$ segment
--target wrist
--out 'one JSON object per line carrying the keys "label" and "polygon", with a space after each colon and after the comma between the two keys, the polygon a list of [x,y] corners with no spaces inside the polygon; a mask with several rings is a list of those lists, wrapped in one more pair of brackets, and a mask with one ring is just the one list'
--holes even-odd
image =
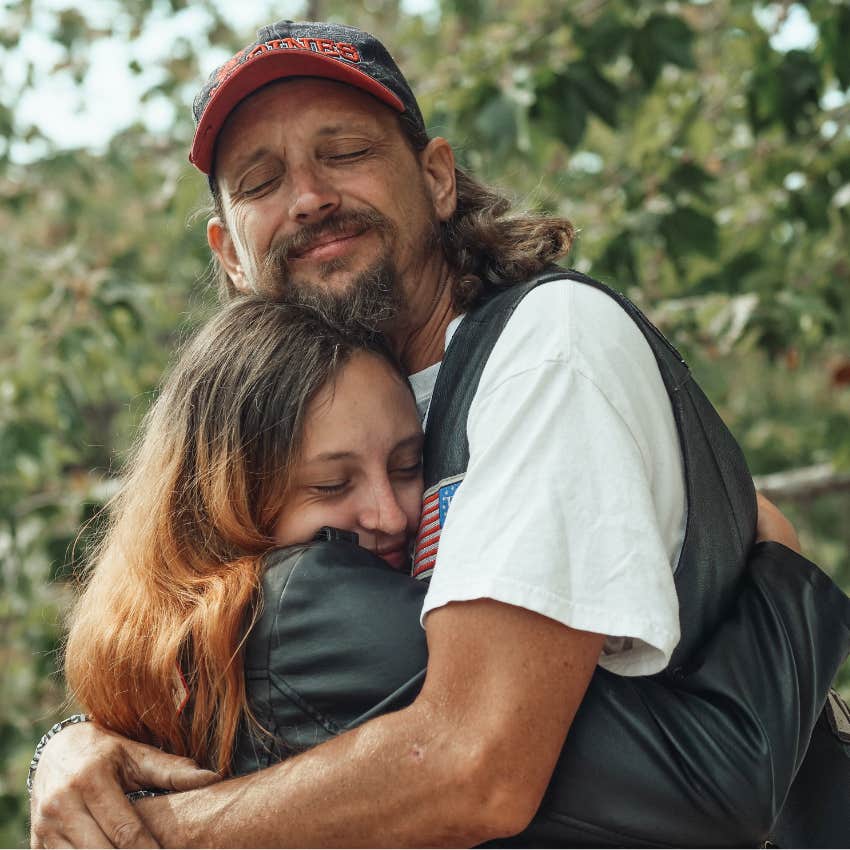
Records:
{"label": "wrist", "polygon": [[234,838],[226,836],[226,832],[211,836],[204,829],[215,822],[215,815],[204,802],[204,797],[199,797],[192,790],[183,792],[152,796],[146,795],[135,800],[133,804],[136,811],[151,834],[161,847],[176,847],[185,848],[214,846],[218,837],[218,846],[236,846]]}

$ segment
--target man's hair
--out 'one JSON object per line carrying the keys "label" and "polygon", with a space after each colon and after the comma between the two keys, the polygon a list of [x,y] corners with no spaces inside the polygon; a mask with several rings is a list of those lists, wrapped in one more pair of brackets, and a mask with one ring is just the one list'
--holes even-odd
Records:
{"label": "man's hair", "polygon": [[[483,299],[489,292],[529,278],[569,253],[575,231],[570,221],[564,218],[527,213],[511,213],[511,202],[495,190],[486,186],[456,166],[457,206],[452,218],[440,224],[440,243],[453,277],[452,304],[461,312],[468,311]],[[428,135],[402,114],[397,117],[403,134],[415,153],[423,150],[429,142]],[[214,257],[213,266],[221,300],[227,300],[239,294],[220,262]],[[213,167],[209,177],[209,185],[212,197],[212,214],[224,221],[223,203]]]}
{"label": "man's hair", "polygon": [[[72,612],[65,656],[66,679],[76,700],[106,728],[196,760],[201,766],[228,773],[233,743],[240,724],[249,720],[241,647],[256,615],[265,553],[275,546],[275,526],[287,498],[294,467],[300,456],[310,403],[359,351],[383,358],[401,376],[402,370],[380,336],[334,325],[316,310],[253,297],[232,299],[187,345],[146,418],[143,431],[128,464],[122,490],[109,507],[109,522],[91,559],[85,587]],[[184,675],[191,694],[191,710],[180,714],[173,700],[178,675]]]}

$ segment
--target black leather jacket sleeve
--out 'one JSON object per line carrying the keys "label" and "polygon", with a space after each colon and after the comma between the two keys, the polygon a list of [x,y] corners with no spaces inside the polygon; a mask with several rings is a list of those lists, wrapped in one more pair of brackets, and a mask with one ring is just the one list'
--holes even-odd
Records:
{"label": "black leather jacket sleeve", "polygon": [[[625,679],[598,669],[577,715],[538,814],[525,832],[500,844],[522,846],[753,846],[765,841],[801,763],[833,677],[850,647],[850,601],[816,566],[777,543],[756,545],[733,608],[699,653],[673,675]],[[364,550],[346,543],[332,542],[275,551],[269,559],[264,585],[264,611],[247,639],[245,666],[249,697],[254,714],[267,734],[243,729],[233,758],[238,774],[254,770],[328,739],[381,713],[409,705],[420,689],[427,661],[424,635],[418,621],[425,586],[392,570]]]}

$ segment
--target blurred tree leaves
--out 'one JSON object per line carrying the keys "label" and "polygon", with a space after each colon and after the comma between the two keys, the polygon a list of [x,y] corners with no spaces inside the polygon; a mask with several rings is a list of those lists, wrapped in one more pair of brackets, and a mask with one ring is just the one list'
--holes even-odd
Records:
{"label": "blurred tree leaves", "polygon": [[[419,16],[406,13],[396,0],[321,0],[310,11],[369,29],[386,41],[413,84],[432,132],[450,138],[462,163],[527,204],[570,217],[580,229],[572,264],[625,290],[673,338],[739,438],[757,474],[828,461],[850,469],[850,99],[850,2],[817,0],[804,5],[816,38],[784,50],[779,42],[795,3],[760,7],[734,0],[695,3],[619,0],[540,4],[537,0],[437,0]],[[223,58],[254,37],[235,26],[223,1],[110,0],[111,14],[94,15],[86,6],[20,0],[0,11],[0,208],[0,323],[0,608],[4,697],[0,721],[0,846],[25,844],[23,781],[34,742],[61,710],[62,684],[53,676],[67,576],[84,545],[73,541],[114,487],[115,473],[178,337],[205,315],[213,300],[203,281],[208,259],[201,216],[192,216],[204,196],[204,181],[185,161],[192,128],[189,105],[214,54]],[[123,40],[128,70],[145,85],[141,98],[174,105],[174,123],[162,134],[138,124],[116,130],[104,151],[62,150],[22,117],[19,104],[44,73],[37,55],[13,52],[33,28],[52,42],[51,73],[85,81],[96,46],[113,36]],[[808,502],[783,505],[799,525],[806,551],[850,588],[850,497],[839,492]],[[155,78],[134,49],[154,22],[193,13],[193,35],[172,42]],[[300,11],[267,7],[256,25]],[[11,151],[30,151],[26,164]]]}
{"label": "blurred tree leaves", "polygon": [[646,87],[652,87],[656,82],[665,64],[691,69],[695,67],[692,52],[694,33],[690,26],[681,17],[653,12],[644,23],[633,31],[630,41],[630,56]]}

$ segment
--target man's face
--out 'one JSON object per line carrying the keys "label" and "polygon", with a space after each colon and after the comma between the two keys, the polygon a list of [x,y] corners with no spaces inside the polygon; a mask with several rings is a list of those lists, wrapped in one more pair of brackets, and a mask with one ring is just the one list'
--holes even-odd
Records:
{"label": "man's face", "polygon": [[402,134],[395,113],[356,88],[325,80],[305,78],[273,83],[248,98],[231,114],[218,140],[214,171],[222,197],[224,221],[212,219],[207,230],[210,243],[238,290],[283,293],[309,301],[313,295],[345,301],[385,325],[399,309],[409,318],[432,304],[434,292],[427,282],[441,258],[437,237],[438,224],[454,212],[454,164],[447,143],[436,139],[419,155],[413,151]]}

